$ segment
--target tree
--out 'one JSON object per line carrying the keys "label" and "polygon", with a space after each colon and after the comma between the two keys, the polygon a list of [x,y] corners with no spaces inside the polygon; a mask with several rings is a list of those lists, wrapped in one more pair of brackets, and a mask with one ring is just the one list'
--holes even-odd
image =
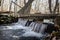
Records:
{"label": "tree", "polygon": [[[30,13],[31,5],[31,3],[24,12],[25,13]],[[26,0],[24,0],[24,4],[26,4]]]}
{"label": "tree", "polygon": [[56,9],[57,9],[59,5],[58,1],[60,0],[56,0],[56,3],[54,8],[53,13],[56,13]]}
{"label": "tree", "polygon": [[26,2],[25,5],[25,6],[21,8],[18,12],[19,13],[23,13],[24,15],[24,11],[31,5],[34,0],[28,0],[27,4]]}
{"label": "tree", "polygon": [[50,13],[54,13],[55,15],[56,11],[57,7],[58,9],[59,4],[58,1],[60,0],[56,0],[56,3],[53,11],[52,12],[51,5],[51,1],[53,0],[48,0],[49,6]]}
{"label": "tree", "polygon": [[49,6],[50,13],[52,13],[51,4],[51,0],[48,0]]}

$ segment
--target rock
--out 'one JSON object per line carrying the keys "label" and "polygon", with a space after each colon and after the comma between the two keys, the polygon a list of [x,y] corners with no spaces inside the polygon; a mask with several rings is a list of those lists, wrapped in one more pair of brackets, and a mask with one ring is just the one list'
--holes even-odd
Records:
{"label": "rock", "polygon": [[13,23],[18,21],[18,18],[16,17],[5,15],[0,15],[0,24],[8,24]]}

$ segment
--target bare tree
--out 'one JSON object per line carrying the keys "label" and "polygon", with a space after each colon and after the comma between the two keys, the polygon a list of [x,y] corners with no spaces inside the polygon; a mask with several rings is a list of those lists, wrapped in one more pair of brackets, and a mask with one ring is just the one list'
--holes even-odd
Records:
{"label": "bare tree", "polygon": [[49,6],[50,13],[52,13],[51,4],[51,0],[48,0]]}
{"label": "bare tree", "polygon": [[[28,14],[26,13],[30,13],[31,5],[31,3],[24,12],[24,13]],[[24,0],[24,4],[26,4],[26,0]]]}
{"label": "bare tree", "polygon": [[56,0],[56,3],[54,8],[53,13],[56,13],[56,9],[57,9],[59,5],[58,1],[60,0]]}
{"label": "bare tree", "polygon": [[51,1],[53,0],[48,0],[49,6],[50,13],[54,13],[55,15],[56,11],[57,7],[58,9],[59,4],[58,1],[60,0],[56,0],[56,3],[53,11],[52,12],[51,5]]}
{"label": "bare tree", "polygon": [[28,1],[25,5],[25,6],[21,8],[18,12],[19,13],[23,13],[24,15],[24,11],[31,5],[34,0],[28,0]]}

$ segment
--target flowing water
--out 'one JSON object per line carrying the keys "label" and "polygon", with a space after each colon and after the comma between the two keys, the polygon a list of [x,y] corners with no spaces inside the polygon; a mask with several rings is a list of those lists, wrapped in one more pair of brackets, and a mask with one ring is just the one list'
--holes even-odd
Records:
{"label": "flowing water", "polygon": [[25,26],[26,23],[27,21],[28,20],[20,19],[19,20],[17,23],[14,23],[6,25],[1,25],[0,28],[0,40],[19,40],[21,36],[22,38],[22,36],[26,37],[30,36],[35,37],[39,37],[39,38],[44,36],[45,38],[46,35],[41,33],[45,32],[44,31],[44,30],[47,26],[41,23],[40,24],[38,23],[32,22],[29,26]]}

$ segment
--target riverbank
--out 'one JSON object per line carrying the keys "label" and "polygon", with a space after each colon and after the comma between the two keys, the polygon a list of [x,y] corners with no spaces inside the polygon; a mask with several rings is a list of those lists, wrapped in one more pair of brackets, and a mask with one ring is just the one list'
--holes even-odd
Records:
{"label": "riverbank", "polygon": [[9,24],[13,23],[18,22],[18,18],[16,17],[5,15],[0,15],[0,25],[5,24]]}

